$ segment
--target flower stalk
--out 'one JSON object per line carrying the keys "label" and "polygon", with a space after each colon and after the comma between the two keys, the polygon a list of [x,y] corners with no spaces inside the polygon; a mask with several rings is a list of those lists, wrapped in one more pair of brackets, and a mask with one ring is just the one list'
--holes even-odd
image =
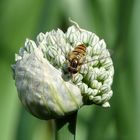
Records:
{"label": "flower stalk", "polygon": [[76,125],[77,115],[77,111],[75,112],[70,115],[66,116],[63,118],[59,119],[55,119],[56,130],[55,131],[55,136],[56,140],[75,140],[76,136]]}

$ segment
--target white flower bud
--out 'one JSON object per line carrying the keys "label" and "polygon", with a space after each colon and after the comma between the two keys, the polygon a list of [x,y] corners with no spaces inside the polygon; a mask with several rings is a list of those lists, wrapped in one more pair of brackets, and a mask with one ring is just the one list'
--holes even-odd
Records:
{"label": "white flower bud", "polygon": [[97,42],[98,44],[99,39],[100,38],[93,33],[90,38],[89,42],[90,46],[95,46],[96,44]]}
{"label": "white flower bud", "polygon": [[38,36],[37,37],[37,43],[39,44],[45,42],[46,44],[45,35],[45,34],[41,32],[41,34],[40,32]]}
{"label": "white flower bud", "polygon": [[76,83],[80,83],[82,81],[83,77],[81,74],[78,74],[73,77],[73,81],[76,85]]}

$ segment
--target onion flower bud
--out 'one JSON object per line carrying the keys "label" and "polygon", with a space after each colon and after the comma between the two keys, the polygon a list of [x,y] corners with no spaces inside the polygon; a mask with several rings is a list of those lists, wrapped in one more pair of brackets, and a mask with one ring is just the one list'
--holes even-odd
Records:
{"label": "onion flower bud", "polygon": [[[19,53],[15,55],[15,64],[12,65],[13,75],[17,89],[19,97],[21,101],[27,110],[35,116],[41,119],[54,119],[63,117],[76,111],[84,105],[95,104],[99,105],[103,107],[110,107],[109,101],[113,93],[111,87],[113,81],[114,69],[112,60],[109,52],[103,39],[100,40],[96,34],[86,30],[80,28],[78,24],[72,20],[70,21],[74,24],[68,28],[66,33],[59,29],[44,33],[40,33],[37,37],[36,42],[28,39],[26,39],[24,47],[19,50]],[[68,64],[70,63],[68,59],[69,55],[79,43],[86,45],[86,54],[85,59],[81,65],[79,71],[73,75],[68,69]]]}

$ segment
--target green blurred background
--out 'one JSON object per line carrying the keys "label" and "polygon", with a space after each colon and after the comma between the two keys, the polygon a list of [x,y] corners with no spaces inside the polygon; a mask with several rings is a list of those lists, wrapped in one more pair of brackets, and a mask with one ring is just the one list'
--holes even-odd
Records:
{"label": "green blurred background", "polygon": [[18,98],[10,66],[14,61],[14,54],[18,52],[19,48],[23,45],[26,38],[35,39],[35,38],[39,32],[45,32],[54,29],[61,28],[64,32],[70,24],[67,17],[70,17],[77,22],[78,22],[81,27],[96,33],[99,36],[105,40],[109,49],[113,50],[113,58],[115,69],[115,73],[113,87],[114,95],[111,101],[111,108],[107,109],[103,109],[94,105],[82,108],[79,112],[77,130],[77,140],[140,140],[140,73],[140,13],[140,0],[65,0],[15,0],[1,0],[0,3],[0,140],[53,140],[52,131],[52,121],[43,121],[35,118],[25,111]]}

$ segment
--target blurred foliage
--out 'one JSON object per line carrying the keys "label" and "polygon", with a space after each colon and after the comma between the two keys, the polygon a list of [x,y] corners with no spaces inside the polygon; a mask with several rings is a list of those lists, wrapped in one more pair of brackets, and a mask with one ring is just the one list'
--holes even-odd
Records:
{"label": "blurred foliage", "polygon": [[35,118],[25,111],[18,98],[10,66],[14,61],[14,55],[24,43],[26,37],[34,39],[39,32],[45,32],[52,29],[60,28],[65,31],[69,24],[68,17],[70,17],[74,20],[79,23],[80,26],[95,33],[105,40],[109,48],[114,52],[112,57],[113,57],[115,68],[115,74],[113,86],[114,95],[111,101],[111,109],[103,109],[94,105],[85,107],[80,110],[78,115],[77,136],[77,140],[140,140],[140,108],[139,110],[140,102],[140,60],[140,46],[139,48],[140,40],[140,18],[139,14],[140,4],[139,0],[84,0],[35,0],[1,0],[0,3],[0,140],[53,140],[52,127],[52,122],[39,120]]}

